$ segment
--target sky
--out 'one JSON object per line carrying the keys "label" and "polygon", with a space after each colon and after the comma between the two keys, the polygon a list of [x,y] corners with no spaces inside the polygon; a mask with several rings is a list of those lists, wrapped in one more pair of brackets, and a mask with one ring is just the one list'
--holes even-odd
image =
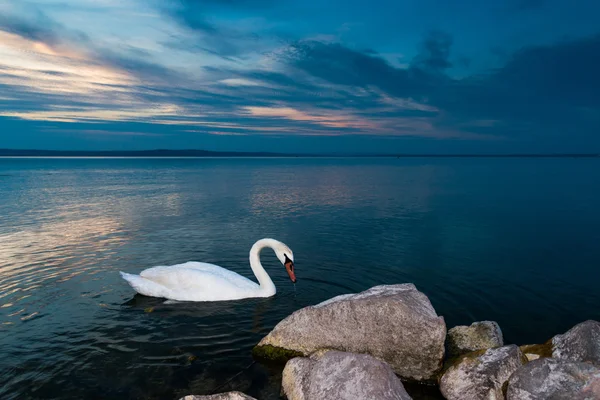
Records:
{"label": "sky", "polygon": [[455,0],[32,0],[0,0],[0,148],[79,150],[194,149],[229,151],[270,151],[288,153],[495,153],[600,152],[600,3],[596,0]]}

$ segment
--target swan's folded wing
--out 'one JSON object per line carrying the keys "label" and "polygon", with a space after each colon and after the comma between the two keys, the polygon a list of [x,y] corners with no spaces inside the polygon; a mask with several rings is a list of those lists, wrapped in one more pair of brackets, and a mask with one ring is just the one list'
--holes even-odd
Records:
{"label": "swan's folded wing", "polygon": [[120,272],[121,276],[139,293],[147,296],[158,297],[167,297],[171,290],[156,282],[149,279],[146,279],[138,275]]}
{"label": "swan's folded wing", "polygon": [[226,270],[220,267],[209,264],[197,263],[187,263],[181,265],[165,267],[155,267],[142,271],[141,276],[146,279],[151,280],[173,290],[182,291],[192,290],[196,292],[220,290],[219,289],[227,290],[231,287],[246,288],[256,284],[249,280],[231,271]]}
{"label": "swan's folded wing", "polygon": [[162,267],[156,267],[143,271],[139,276],[157,283],[172,290],[184,291],[188,290],[201,291],[208,290],[212,288],[216,282],[215,276],[211,272],[184,268]]}

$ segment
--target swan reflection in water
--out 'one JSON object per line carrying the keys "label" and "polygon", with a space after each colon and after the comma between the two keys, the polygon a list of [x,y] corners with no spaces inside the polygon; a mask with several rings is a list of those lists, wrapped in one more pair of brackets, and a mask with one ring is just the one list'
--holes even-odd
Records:
{"label": "swan reflection in water", "polygon": [[231,315],[234,319],[236,314],[240,312],[240,305],[252,309],[252,327],[249,332],[258,334],[272,328],[272,325],[277,322],[266,318],[269,314],[269,310],[276,306],[275,298],[254,299],[251,303],[247,301],[243,302],[239,300],[216,302],[193,302],[167,303],[162,299],[146,296],[136,293],[132,298],[121,304],[121,306],[127,307],[138,310],[142,312],[159,314],[164,313],[172,317],[206,318],[212,316],[218,316]]}

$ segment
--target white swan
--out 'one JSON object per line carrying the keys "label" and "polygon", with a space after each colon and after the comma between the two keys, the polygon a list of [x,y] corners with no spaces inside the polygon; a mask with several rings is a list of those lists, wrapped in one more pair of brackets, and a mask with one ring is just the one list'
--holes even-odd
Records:
{"label": "white swan", "polygon": [[146,269],[137,275],[120,272],[121,276],[139,293],[147,296],[164,298],[179,301],[214,301],[233,300],[256,297],[270,297],[276,294],[275,285],[261,264],[260,259],[260,251],[267,246],[273,249],[277,257],[285,267],[292,282],[296,282],[293,263],[294,257],[290,248],[282,242],[272,239],[266,238],[257,241],[250,250],[250,266],[257,279],[259,284],[236,273],[210,263],[191,262],[170,266],[159,266]]}

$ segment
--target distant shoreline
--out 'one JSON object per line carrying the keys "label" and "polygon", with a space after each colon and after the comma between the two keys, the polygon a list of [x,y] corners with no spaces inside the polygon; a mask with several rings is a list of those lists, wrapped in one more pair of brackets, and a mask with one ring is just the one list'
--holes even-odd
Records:
{"label": "distant shoreline", "polygon": [[299,158],[329,158],[333,157],[340,158],[362,157],[367,158],[600,158],[600,153],[546,153],[538,154],[532,153],[496,154],[428,154],[424,153],[418,154],[339,154],[332,153],[326,154],[311,154],[303,153],[293,154],[262,152],[224,152],[201,150],[151,150],[129,151],[77,151],[43,150],[0,149],[0,158]]}

